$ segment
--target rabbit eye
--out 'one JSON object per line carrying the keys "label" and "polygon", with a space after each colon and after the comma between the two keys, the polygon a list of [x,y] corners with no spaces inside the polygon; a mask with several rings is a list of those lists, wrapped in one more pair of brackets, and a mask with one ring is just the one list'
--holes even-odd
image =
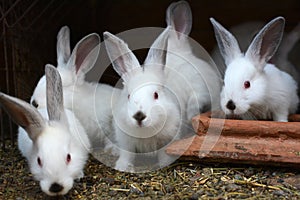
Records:
{"label": "rabbit eye", "polygon": [[38,104],[34,99],[31,104],[36,108],[38,107]]}
{"label": "rabbit eye", "polygon": [[244,88],[246,89],[250,88],[251,85],[249,81],[245,81],[244,84]]}
{"label": "rabbit eye", "polygon": [[130,98],[130,94],[128,94],[128,101]]}
{"label": "rabbit eye", "polygon": [[67,154],[66,161],[68,164],[71,160],[71,155],[69,154]]}
{"label": "rabbit eye", "polygon": [[42,162],[39,156],[37,159],[38,166],[39,165],[41,168],[42,166]]}
{"label": "rabbit eye", "polygon": [[158,93],[156,92],[154,92],[154,99],[157,100],[158,98]]}

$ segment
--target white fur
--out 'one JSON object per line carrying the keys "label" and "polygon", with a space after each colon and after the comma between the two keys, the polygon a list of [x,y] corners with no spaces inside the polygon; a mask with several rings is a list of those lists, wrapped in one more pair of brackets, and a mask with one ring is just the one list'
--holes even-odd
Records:
{"label": "white fur", "polygon": [[[170,163],[162,148],[166,146],[171,140],[186,135],[186,133],[193,132],[191,129],[191,118],[200,113],[207,111],[211,108],[215,108],[219,105],[220,79],[216,70],[207,60],[197,58],[194,54],[188,38],[192,23],[190,6],[184,0],[170,5],[167,11],[167,20],[168,28],[159,36],[151,47],[142,69],[139,63],[135,57],[124,42],[109,33],[104,34],[108,39],[105,40],[107,51],[115,69],[120,75],[124,81],[124,88],[115,108],[114,118],[116,135],[116,140],[121,148],[121,154],[116,164],[116,168],[122,171],[134,171],[129,166],[134,166],[133,161],[135,157],[140,157],[135,153],[142,153],[153,152],[158,158],[158,165],[163,166]],[[168,32],[167,40],[168,44],[167,46],[166,63],[161,63],[162,55],[158,53],[153,49],[157,48],[164,49],[162,46],[164,42],[162,38],[166,37],[166,32]],[[142,127],[138,125],[137,120],[132,116],[139,111],[143,112],[147,116],[143,122]],[[153,93],[156,91],[160,95],[158,100],[153,100]],[[157,63],[164,65],[163,70],[160,66],[155,66]],[[209,58],[209,56],[206,52],[202,57]],[[125,53],[121,60],[117,57]],[[128,94],[131,95],[128,101]]]}
{"label": "white fur", "polygon": [[167,82],[177,95],[181,104],[181,109],[186,112],[185,120],[190,123],[192,118],[200,113],[205,112],[211,109],[218,109],[219,101],[219,96],[221,88],[221,77],[212,61],[211,63],[210,57],[204,49],[197,49],[196,53],[199,53],[201,57],[196,57],[192,47],[199,47],[188,36],[191,30],[192,24],[192,14],[189,5],[186,1],[180,1],[171,4],[167,10],[167,19],[166,17],[167,24],[173,28],[169,35],[168,47],[167,62],[166,66],[170,68]]}
{"label": "white fur", "polygon": [[[167,85],[168,76],[163,61],[165,58],[165,54],[154,48],[165,49],[161,46],[166,42],[169,29],[166,29],[157,39],[151,47],[144,65],[141,67],[138,61],[126,44],[121,39],[107,32],[104,33],[106,49],[115,69],[120,75],[124,82],[124,87],[121,93],[114,98],[115,102],[115,107],[113,107],[114,122],[114,126],[116,137],[116,141],[120,149],[120,156],[116,163],[115,168],[122,171],[128,171],[135,172],[135,168],[134,160],[138,157],[143,158],[147,154],[153,155],[158,158],[158,163],[157,167],[163,167],[170,163],[172,158],[164,153],[164,149],[167,144],[177,137],[181,130],[181,114],[179,109],[179,105],[176,101],[176,95],[171,92]],[[143,112],[146,118],[139,123],[133,116],[139,112]],[[157,92],[158,98],[154,99]],[[148,170],[153,169],[150,165]]]}
{"label": "white fur", "polygon": [[[108,135],[111,135],[112,129],[112,122],[111,99],[114,88],[105,84],[92,83],[85,81],[85,75],[93,66],[97,59],[100,46],[100,37],[96,34],[90,34],[77,43],[71,55],[67,54],[70,44],[69,32],[62,31],[68,27],[63,27],[58,34],[57,49],[57,54],[58,64],[57,68],[62,78],[62,82],[64,94],[64,99],[65,107],[73,111],[75,115],[83,125],[87,132],[90,140],[94,149],[103,148],[110,141],[106,141]],[[43,76],[35,88],[31,101],[31,102],[35,101],[42,108],[45,104],[45,79]],[[82,57],[85,59],[81,64],[76,63],[76,57]],[[116,93],[121,92],[116,89],[114,89]],[[67,61],[64,63],[61,61],[63,60]],[[65,60],[61,58],[65,56]]]}
{"label": "white fur", "polygon": [[[281,71],[273,65],[267,63],[275,52],[281,40],[284,23],[284,18],[278,17],[266,25],[257,35],[253,40],[245,54],[242,53],[234,36],[213,19],[211,19],[222,56],[223,56],[227,66],[224,79],[224,85],[221,94],[221,106],[224,112],[228,115],[237,115],[244,119],[268,119],[272,118],[276,121],[288,121],[288,114],[295,113],[299,102],[297,94],[297,85],[295,81],[290,75],[285,72]],[[226,106],[230,100],[234,102],[236,109],[230,109]],[[244,85],[245,81],[250,81],[250,87],[245,89]]]}
{"label": "white fur", "polygon": [[[237,40],[239,44],[239,46],[242,52],[245,52],[250,44],[252,40],[259,31],[263,26],[263,22],[259,21],[248,21],[243,23],[230,27],[229,31],[234,35]],[[211,54],[212,57],[216,65],[221,72],[222,76],[224,77],[226,66],[223,59],[221,54],[220,53],[218,46],[216,45],[213,50]]]}
{"label": "white fur", "polygon": [[[70,110],[64,108],[63,103],[62,85],[59,74],[56,69],[50,66],[46,66],[46,95],[47,103],[46,108],[37,109],[22,100],[0,93],[0,102],[6,110],[20,127],[18,134],[18,145],[20,150],[29,163],[30,170],[35,179],[39,181],[42,191],[51,196],[62,195],[66,194],[73,186],[74,179],[80,179],[83,175],[83,169],[88,157],[90,149],[90,144],[85,130],[75,116]],[[60,189],[53,189],[53,185],[59,185]]]}
{"label": "white fur", "polygon": [[[24,129],[20,127],[18,133],[18,146],[23,155],[27,160],[29,164],[31,172],[36,180],[40,182],[40,186],[43,192],[50,196],[63,195],[67,193],[72,187],[75,179],[79,179],[83,177],[83,168],[87,160],[90,147],[89,140],[83,127],[79,125],[80,123],[76,118],[73,113],[68,110],[65,110],[68,119],[69,127],[65,127],[65,126],[56,122],[49,122],[35,143],[29,138],[27,133]],[[57,193],[50,192],[49,189],[53,183],[57,183],[63,186],[63,190]],[[46,120],[48,118],[47,111],[43,108],[38,110]],[[70,154],[72,161],[68,164],[66,164],[66,160],[67,154]],[[44,166],[40,167],[37,162],[39,156]]]}
{"label": "white fur", "polygon": [[[285,32],[282,39],[281,43],[277,51],[270,61],[281,70],[286,72],[292,76],[297,82],[299,88],[300,79],[300,75],[299,71],[297,67],[297,59],[291,55],[292,50],[297,44],[300,38],[300,24],[298,24],[293,30],[287,33]],[[249,21],[241,24],[235,25],[228,30],[234,35],[238,42],[242,52],[245,52],[253,39],[263,26],[263,22],[259,21]],[[217,66],[224,76],[226,67],[217,45],[212,52],[212,56]]]}

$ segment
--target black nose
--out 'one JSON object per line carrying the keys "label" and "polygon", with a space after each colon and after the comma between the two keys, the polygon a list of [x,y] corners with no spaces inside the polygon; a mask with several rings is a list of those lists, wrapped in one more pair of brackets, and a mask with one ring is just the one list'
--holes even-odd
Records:
{"label": "black nose", "polygon": [[31,104],[36,108],[38,107],[38,104],[34,99]]}
{"label": "black nose", "polygon": [[234,109],[235,111],[236,106],[234,102],[231,100],[229,100],[226,105],[226,106],[228,109],[233,111]]}
{"label": "black nose", "polygon": [[50,188],[49,191],[53,193],[57,193],[62,191],[63,190],[63,186],[61,186],[61,185],[57,183],[53,183]]}
{"label": "black nose", "polygon": [[143,121],[146,117],[146,115],[142,112],[141,111],[137,112],[137,113],[133,115],[133,118],[137,120],[138,123],[139,121],[139,123]]}

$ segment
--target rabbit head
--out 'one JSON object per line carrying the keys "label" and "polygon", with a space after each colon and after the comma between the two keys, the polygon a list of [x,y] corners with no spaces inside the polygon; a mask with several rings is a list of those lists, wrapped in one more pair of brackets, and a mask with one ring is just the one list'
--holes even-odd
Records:
{"label": "rabbit head", "polygon": [[74,180],[83,176],[83,168],[88,157],[89,142],[84,130],[71,112],[64,109],[63,102],[62,86],[60,76],[57,70],[51,66],[46,66],[46,75],[47,109],[36,109],[25,101],[0,93],[0,101],[3,107],[16,123],[21,127],[19,130],[19,147],[23,154],[28,160],[31,172],[35,179],[39,181],[42,191],[51,196],[58,195],[64,195],[72,188]]}
{"label": "rabbit head", "polygon": [[[99,35],[94,33],[86,36],[77,43],[70,55],[70,32],[68,26],[62,27],[57,36],[57,69],[60,74],[65,97],[69,96],[72,97],[73,93],[76,89],[75,85],[78,86],[82,85],[85,81],[85,74],[92,68],[96,61],[100,48],[100,40]],[[38,83],[33,93],[31,100],[31,104],[38,108],[46,108],[46,80],[44,75]],[[71,109],[72,102],[69,102],[71,98],[65,98],[65,107]]]}
{"label": "rabbit head", "polygon": [[210,20],[213,25],[217,42],[222,56],[223,56],[226,66],[226,70],[224,80],[224,85],[221,94],[221,107],[226,114],[241,115],[246,113],[252,106],[264,104],[265,96],[268,92],[267,90],[268,86],[268,81],[266,76],[265,67],[278,48],[282,37],[285,21],[283,17],[277,17],[262,28],[252,41],[245,54],[241,52],[239,45],[235,37],[221,25],[212,18]]}
{"label": "rabbit head", "polygon": [[[149,51],[146,59],[143,65],[141,66],[138,60],[128,47],[127,44],[117,37],[107,32],[104,33],[104,39],[106,48],[110,59],[116,72],[120,75],[123,80],[124,87],[122,93],[121,102],[124,102],[123,109],[126,114],[122,117],[126,125],[130,127],[130,130],[126,130],[126,127],[122,127],[122,123],[118,125],[127,132],[130,133],[135,129],[140,130],[149,130],[152,134],[156,134],[154,130],[159,131],[163,126],[168,114],[170,105],[174,106],[168,90],[165,86],[165,69],[167,41],[168,37],[169,29],[168,27],[156,40],[151,47]],[[149,135],[145,135],[145,137],[154,136],[145,131]]]}

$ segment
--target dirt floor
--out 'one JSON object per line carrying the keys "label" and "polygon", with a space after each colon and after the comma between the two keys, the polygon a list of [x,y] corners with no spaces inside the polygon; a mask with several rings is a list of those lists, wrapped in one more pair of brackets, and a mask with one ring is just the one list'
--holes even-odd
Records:
{"label": "dirt floor", "polygon": [[270,168],[251,166],[230,166],[223,164],[217,165],[183,161],[179,160],[170,166],[154,172],[141,174],[137,174],[123,173],[107,167],[95,159],[91,157],[86,165],[84,178],[76,182],[73,189],[66,195],[62,197],[52,198],[46,196],[40,189],[38,182],[35,181],[30,173],[26,162],[15,145],[0,150],[0,199],[15,199],[19,200],[26,199],[148,199],[219,199],[286,199],[293,200],[300,199],[300,170],[288,168]]}

